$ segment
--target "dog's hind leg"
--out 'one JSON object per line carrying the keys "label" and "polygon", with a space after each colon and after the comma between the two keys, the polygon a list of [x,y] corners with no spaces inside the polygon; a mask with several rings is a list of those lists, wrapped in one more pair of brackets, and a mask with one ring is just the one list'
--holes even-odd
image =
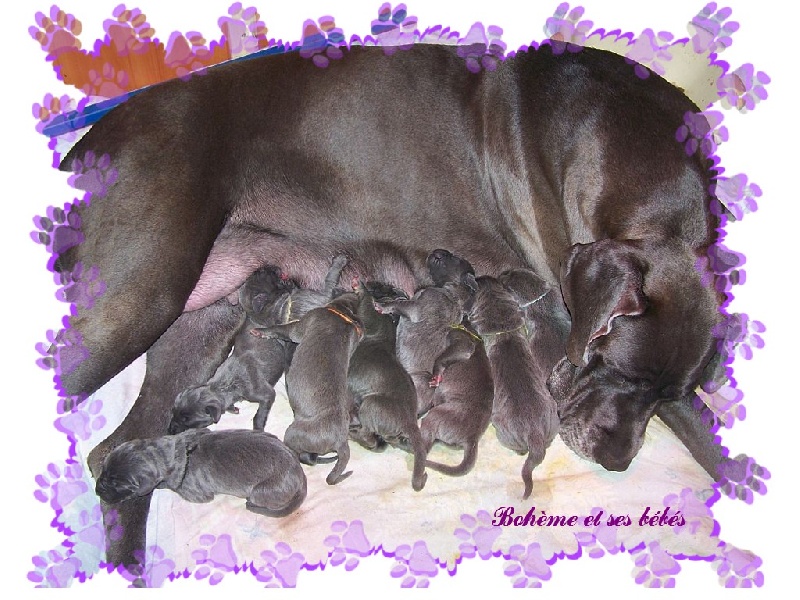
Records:
{"label": "dog's hind leg", "polygon": [[[128,415],[114,432],[90,452],[88,459],[89,468],[95,478],[99,476],[105,457],[116,447],[127,440],[156,437],[166,434],[175,396],[185,388],[202,383],[210,378],[229,353],[234,337],[244,320],[244,311],[238,306],[233,306],[223,299],[208,307],[181,315],[147,352],[146,373],[140,393]],[[141,567],[138,562],[144,557],[146,524],[150,501],[150,495],[113,506],[103,506],[104,520],[109,529],[115,524],[123,527],[122,535],[118,540],[109,533],[106,561],[114,565],[122,565],[137,574]],[[109,520],[109,507],[117,514],[116,522]]]}

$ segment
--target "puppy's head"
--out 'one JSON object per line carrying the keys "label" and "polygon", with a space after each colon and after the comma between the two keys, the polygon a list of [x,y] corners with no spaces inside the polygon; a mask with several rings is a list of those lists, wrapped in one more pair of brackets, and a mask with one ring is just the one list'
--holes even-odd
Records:
{"label": "puppy's head", "polygon": [[224,401],[208,386],[203,385],[190,387],[177,395],[172,412],[172,418],[168,427],[168,433],[175,434],[191,429],[206,427],[219,421],[223,410]]}
{"label": "puppy's head", "polygon": [[712,331],[721,318],[716,293],[702,282],[694,254],[679,241],[659,242],[603,240],[589,244],[577,244],[571,248],[561,272],[562,293],[572,319],[565,357],[556,366],[548,381],[548,387],[558,406],[563,440],[576,453],[611,470],[625,470],[641,448],[648,421],[662,402],[691,397],[715,351],[715,340]]}
{"label": "puppy's head", "polygon": [[296,287],[292,281],[284,276],[279,268],[274,266],[265,266],[252,273],[239,290],[239,302],[251,318],[257,318],[270,311],[276,302]]}
{"label": "puppy's head", "polygon": [[98,496],[107,504],[115,504],[151,493],[157,487],[177,487],[185,474],[187,446],[181,436],[164,436],[159,438],[127,441],[116,448],[106,457],[101,475],[97,480],[95,490]]}
{"label": "puppy's head", "polygon": [[435,286],[442,287],[449,283],[459,283],[465,285],[474,293],[477,289],[477,285],[475,282],[475,273],[471,264],[466,260],[453,254],[447,250],[441,249],[436,249],[429,254],[426,261],[428,269]]}

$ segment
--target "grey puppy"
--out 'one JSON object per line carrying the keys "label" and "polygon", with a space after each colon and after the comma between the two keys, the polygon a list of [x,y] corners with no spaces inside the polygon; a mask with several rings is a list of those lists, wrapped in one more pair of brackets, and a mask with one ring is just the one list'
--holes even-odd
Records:
{"label": "grey puppy", "polygon": [[350,438],[369,449],[377,449],[388,440],[395,443],[407,440],[414,455],[412,486],[415,491],[421,490],[426,483],[425,460],[427,452],[417,421],[416,393],[413,380],[400,363],[395,354],[396,324],[392,316],[379,314],[375,308],[373,299],[407,298],[404,293],[390,286],[372,282],[366,285],[359,285],[358,293],[360,297],[357,315],[364,326],[364,336],[351,357],[347,380],[357,415],[350,428]]}
{"label": "grey puppy", "polygon": [[301,505],[307,495],[307,480],[302,467],[294,454],[273,435],[262,431],[242,430],[211,431],[206,429],[193,429],[179,434],[124,442],[108,455],[96,484],[96,493],[106,504],[116,504],[151,493],[155,488],[166,488],[174,491],[187,501],[200,503],[209,502],[218,494],[230,495],[246,499],[246,509],[270,517],[281,517],[289,515]]}
{"label": "grey puppy", "polygon": [[247,314],[247,319],[235,339],[232,352],[206,384],[188,387],[176,397],[168,432],[174,434],[193,428],[205,427],[218,422],[224,412],[238,412],[234,405],[240,401],[251,401],[259,405],[253,420],[253,428],[263,431],[276,395],[274,386],[283,374],[292,354],[286,343],[280,340],[263,341],[253,337],[248,331],[259,324],[277,324],[282,314],[282,310],[274,310],[278,299],[288,295],[294,286],[282,278],[278,267],[263,267],[251,276],[239,291],[239,300]]}
{"label": "grey puppy", "polygon": [[284,339],[298,344],[290,367],[286,375],[287,394],[295,418],[285,432],[284,443],[295,451],[305,465],[329,461],[319,456],[333,452],[337,454],[336,464],[325,480],[332,486],[348,477],[352,472],[344,472],[350,456],[348,438],[352,403],[347,385],[347,375],[350,358],[363,334],[363,327],[356,317],[359,299],[353,292],[342,294],[325,307],[312,309],[302,319],[285,324],[250,330],[257,337]]}
{"label": "grey puppy", "polygon": [[[478,288],[468,313],[468,320],[483,340],[491,367],[494,384],[494,400],[491,419],[501,444],[520,454],[527,454],[521,473],[524,484],[523,499],[527,499],[532,491],[532,470],[543,461],[547,449],[557,434],[559,426],[557,406],[547,389],[546,382],[550,373],[538,362],[530,344],[523,306],[530,305],[541,299],[546,288],[536,286],[541,281],[533,272],[518,270],[513,277],[505,276],[500,279],[488,276],[477,277]],[[509,289],[508,285],[515,283],[517,288]]]}
{"label": "grey puppy", "polygon": [[427,258],[428,269],[436,286],[420,289],[411,300],[397,300],[378,303],[380,310],[401,315],[397,331],[397,354],[401,363],[414,379],[417,395],[417,413],[424,416],[420,427],[428,453],[436,440],[462,448],[464,453],[461,463],[454,467],[427,460],[426,466],[449,475],[458,476],[468,473],[476,463],[478,442],[490,423],[493,390],[489,363],[483,348],[461,324],[464,316],[464,307],[475,290],[474,270],[466,260],[449,260],[450,252],[435,249]]}

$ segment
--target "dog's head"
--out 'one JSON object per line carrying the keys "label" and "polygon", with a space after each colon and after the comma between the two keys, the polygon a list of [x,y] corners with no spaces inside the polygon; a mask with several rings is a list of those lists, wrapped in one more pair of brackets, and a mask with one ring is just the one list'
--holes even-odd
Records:
{"label": "dog's head", "polygon": [[168,427],[168,432],[173,435],[190,429],[203,428],[218,422],[222,416],[224,402],[215,391],[208,386],[199,385],[190,387],[177,395],[172,412],[172,418]]}
{"label": "dog's head", "polygon": [[139,439],[126,442],[117,447],[106,457],[101,474],[97,480],[95,490],[98,496],[107,504],[116,504],[151,493],[156,487],[178,488],[185,473],[187,461],[187,452],[195,443],[197,432],[190,432],[185,434],[149,439]]}
{"label": "dog's head", "polygon": [[457,256],[446,250],[442,249],[436,249],[429,254],[426,261],[428,269],[435,286],[442,287],[449,283],[459,283],[464,285],[474,293],[477,289],[477,285],[475,282],[475,273],[473,267],[467,260]]}
{"label": "dog's head", "polygon": [[285,299],[286,295],[296,288],[294,282],[286,277],[278,267],[272,266],[265,266],[252,273],[239,290],[239,302],[250,317],[257,320],[262,320],[269,317],[279,299]]}
{"label": "dog's head", "polygon": [[572,319],[565,357],[556,365],[548,381],[548,388],[558,404],[562,439],[578,455],[598,463],[609,470],[624,471],[641,448],[647,423],[662,402],[691,397],[715,351],[714,326],[720,319],[716,293],[702,281],[694,254],[677,241],[663,242],[603,240],[588,244],[577,244],[571,248],[561,271],[562,293]]}

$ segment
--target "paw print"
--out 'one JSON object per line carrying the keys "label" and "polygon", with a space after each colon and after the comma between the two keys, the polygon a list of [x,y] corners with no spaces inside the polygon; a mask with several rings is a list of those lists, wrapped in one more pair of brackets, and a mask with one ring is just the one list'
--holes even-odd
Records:
{"label": "paw print", "polygon": [[319,25],[312,20],[308,20],[304,22],[299,55],[304,58],[310,58],[315,65],[322,68],[328,67],[330,60],[339,60],[343,55],[341,48],[345,43],[343,32],[340,28],[336,28],[334,18],[329,16],[319,18]]}
{"label": "paw print", "polygon": [[767,488],[764,481],[770,478],[771,474],[766,468],[761,466],[753,459],[743,454],[739,454],[734,459],[729,459],[720,469],[723,479],[718,483],[720,492],[732,499],[739,499],[751,505],[754,499],[753,492],[762,495],[766,494]]}
{"label": "paw print", "polygon": [[439,25],[425,29],[425,31],[418,35],[419,43],[427,43],[445,45],[457,45],[460,35],[457,31],[453,31],[448,27],[443,27]]}
{"label": "paw print", "polygon": [[630,552],[635,564],[633,572],[635,583],[651,588],[675,588],[675,575],[680,572],[680,565],[673,557],[662,548],[658,542],[654,541],[646,545],[642,544]]}
{"label": "paw print", "polygon": [[359,563],[357,556],[362,557],[370,555],[372,551],[372,546],[364,534],[363,523],[359,520],[355,520],[348,524],[343,521],[337,521],[331,524],[331,530],[336,534],[327,537],[323,543],[329,547],[330,564],[334,566],[344,563],[347,571],[354,569]]}
{"label": "paw print", "polygon": [[148,22],[146,15],[138,9],[127,9],[124,4],[120,4],[112,12],[114,19],[108,19],[103,22],[103,26],[115,48],[118,55],[126,56],[131,52],[141,54],[152,41],[151,39],[155,32]]}
{"label": "paw print", "polygon": [[493,555],[493,545],[503,532],[501,527],[492,525],[492,517],[486,510],[480,510],[475,516],[462,514],[460,519],[465,528],[459,528],[454,531],[454,535],[463,542],[459,546],[462,557],[473,558],[476,554],[485,560]]}
{"label": "paw print", "polygon": [[762,191],[760,187],[753,183],[748,184],[748,177],[744,174],[738,174],[730,178],[722,177],[718,179],[714,188],[714,194],[719,201],[731,212],[737,221],[741,220],[745,214],[755,212],[758,208],[756,199],[762,195]]}
{"label": "paw print", "polygon": [[727,383],[707,393],[702,387],[698,389],[696,399],[703,404],[696,407],[706,406],[710,412],[708,416],[704,414],[702,418],[706,425],[710,426],[713,422],[715,417],[721,425],[730,430],[735,422],[744,420],[746,416],[745,406],[740,403],[745,396],[741,391]]}
{"label": "paw print", "polygon": [[552,575],[550,567],[543,555],[539,543],[531,543],[527,548],[521,545],[513,545],[509,550],[508,559],[504,567],[504,574],[513,580],[513,588],[542,588],[542,582],[550,579]]}
{"label": "paw print", "polygon": [[554,54],[561,54],[566,50],[573,52],[579,51],[585,43],[587,36],[593,25],[591,20],[580,20],[584,13],[584,7],[578,6],[571,10],[569,3],[561,3],[557,8],[553,16],[546,20],[544,28],[545,35],[551,40],[552,49]]}
{"label": "paw print", "polygon": [[718,348],[720,352],[727,356],[733,355],[737,349],[742,357],[747,360],[752,359],[752,350],[765,347],[762,335],[767,329],[761,321],[751,320],[745,313],[736,313],[728,316],[724,322],[713,330],[713,334],[718,340]]}
{"label": "paw print", "polygon": [[717,81],[718,94],[721,98],[722,105],[726,108],[734,108],[743,113],[754,109],[756,104],[762,100],[767,99],[768,95],[765,87],[771,80],[767,74],[761,71],[755,72],[754,66],[749,63],[721,77]]}
{"label": "paw print", "polygon": [[37,344],[36,349],[43,357],[36,360],[36,364],[46,370],[53,369],[60,375],[71,373],[83,360],[89,357],[89,351],[81,343],[82,339],[79,333],[73,329],[67,328],[55,332],[51,330],[46,331],[47,342]]}
{"label": "paw print", "polygon": [[384,53],[389,56],[398,49],[408,49],[417,41],[417,26],[418,20],[416,16],[408,16],[406,4],[399,4],[393,10],[389,3],[384,3],[379,9],[377,18],[371,22],[371,33],[376,39],[376,44],[384,47]]}
{"label": "paw print", "polygon": [[620,527],[613,527],[608,525],[606,521],[600,518],[604,511],[598,507],[594,507],[591,511],[590,516],[595,518],[596,525],[591,531],[579,532],[575,534],[576,539],[583,550],[592,558],[599,558],[608,553],[613,555],[619,551],[620,545],[617,541],[617,534]]}
{"label": "paw print", "polygon": [[202,74],[212,56],[211,52],[206,46],[206,42],[201,33],[189,31],[185,36],[176,31],[172,34],[168,42],[164,61],[167,66],[175,71],[177,77],[186,79],[195,74]]}
{"label": "paw print", "polygon": [[673,526],[672,529],[675,534],[679,534],[685,531],[691,535],[698,535],[705,524],[713,523],[713,514],[704,501],[699,497],[695,491],[690,488],[685,488],[678,494],[670,494],[666,496],[663,501],[663,505],[681,513],[686,523],[682,525]]}
{"label": "paw print", "polygon": [[104,63],[101,70],[91,69],[88,72],[89,82],[81,88],[85,95],[90,97],[113,98],[125,94],[129,89],[129,79],[127,73],[121,70],[117,72],[112,64],[108,63]]}
{"label": "paw print", "polygon": [[84,237],[80,230],[81,224],[80,217],[71,204],[67,204],[64,208],[52,207],[47,208],[46,216],[35,216],[33,222],[37,230],[30,233],[34,242],[44,245],[50,254],[59,255],[69,248],[75,246],[83,241]]}
{"label": "paw print", "polygon": [[102,409],[102,400],[95,400],[91,402],[85,402],[67,414],[55,420],[55,425],[56,429],[75,439],[82,440],[86,440],[90,439],[94,431],[98,431],[104,427],[106,423],[106,418],[100,413]]}
{"label": "paw print", "polygon": [[723,116],[720,111],[704,111],[698,113],[686,112],[684,116],[684,124],[680,126],[676,133],[676,141],[685,144],[685,153],[690,156],[699,150],[703,156],[708,157],[714,154],[719,144],[728,140],[728,132],[726,127],[722,126]]}
{"label": "paw print", "polygon": [[416,541],[413,548],[407,545],[401,545],[394,552],[396,562],[390,573],[391,577],[396,578],[403,577],[401,588],[427,588],[429,584],[429,578],[433,577],[439,573],[439,566],[429,551],[424,541]]}
{"label": "paw print", "polygon": [[663,76],[666,71],[662,63],[671,60],[672,56],[669,47],[669,42],[674,38],[670,32],[660,32],[656,34],[653,30],[648,28],[634,41],[630,49],[625,56],[629,62],[635,61],[634,72],[640,79],[646,79],[650,74],[647,67],[656,73]]}
{"label": "paw print", "polygon": [[722,585],[727,588],[743,588],[762,587],[764,580],[763,573],[757,569],[763,564],[759,557],[750,552],[741,550],[722,541],[719,546],[718,552],[712,564],[718,575]]}
{"label": "paw print", "polygon": [[95,266],[85,270],[82,263],[77,263],[71,272],[61,273],[56,275],[57,282],[64,286],[56,292],[56,298],[61,301],[73,304],[79,308],[89,309],[93,307],[96,299],[106,292],[106,283],[99,279],[99,268]]}
{"label": "paw print", "polygon": [[502,34],[502,28],[495,26],[490,26],[486,30],[481,23],[475,23],[470,29],[465,38],[459,40],[457,54],[465,59],[468,70],[474,73],[479,72],[482,68],[491,71],[495,70],[498,64],[503,58],[506,48],[506,44],[500,38]]}
{"label": "paw print", "polygon": [[80,560],[69,549],[65,548],[60,550],[52,550],[44,554],[32,557],[32,562],[35,570],[28,572],[27,576],[28,580],[34,583],[36,588],[62,588],[70,586],[79,574],[82,565]]}
{"label": "paw print", "polygon": [[47,59],[54,59],[64,52],[75,51],[81,49],[81,42],[75,37],[81,33],[82,25],[73,15],[66,13],[53,4],[48,16],[41,12],[35,14],[36,25],[29,28],[29,32],[32,38],[36,40],[47,54]]}
{"label": "paw print", "polygon": [[32,109],[33,115],[38,121],[35,128],[37,132],[42,133],[47,125],[57,116],[76,110],[78,102],[66,94],[59,97],[57,97],[49,93],[44,96],[42,103],[34,103]]}
{"label": "paw print", "polygon": [[305,563],[304,555],[293,551],[288,544],[281,542],[275,545],[275,551],[266,551],[259,554],[265,563],[255,571],[255,576],[258,581],[267,582],[265,587],[272,587],[295,588],[298,576]]}
{"label": "paw print", "polygon": [[165,553],[158,545],[148,546],[145,553],[140,550],[134,551],[134,557],[141,567],[131,571],[121,567],[117,570],[123,577],[132,583],[131,587],[141,587],[154,588],[161,587],[166,580],[174,580],[176,565],[171,559],[166,558]]}
{"label": "paw print", "polygon": [[710,2],[702,10],[694,16],[688,26],[694,51],[698,53],[719,53],[732,44],[731,35],[739,29],[739,23],[727,20],[733,12],[730,8],[724,7],[717,10],[716,2]]}
{"label": "paw print", "polygon": [[199,580],[208,577],[211,585],[217,585],[227,572],[236,572],[240,571],[230,534],[224,534],[217,536],[207,534],[200,536],[199,540],[201,547],[190,554],[199,566],[194,572],[195,578]]}
{"label": "paw print", "polygon": [[268,30],[264,22],[260,20],[260,16],[255,7],[244,8],[240,2],[235,2],[228,10],[229,16],[219,18],[218,24],[224,35],[232,59],[252,53],[268,45],[266,35]]}
{"label": "paw print", "polygon": [[67,180],[72,187],[91,193],[93,197],[100,197],[105,196],[112,185],[116,182],[118,175],[117,169],[111,166],[111,159],[107,153],[98,158],[90,151],[85,154],[83,159],[76,159],[73,163],[73,173]]}
{"label": "paw print", "polygon": [[[80,544],[90,546],[98,552],[98,560],[105,553],[106,545],[105,541],[106,537],[104,528],[102,510],[100,504],[97,502],[93,508],[86,510],[80,511],[75,522],[70,524],[69,528],[72,532],[70,538],[70,542],[76,547]],[[114,533],[111,537],[115,539],[121,536],[122,530],[121,526],[115,524]]]}
{"label": "paw print", "polygon": [[47,468],[47,472],[36,476],[35,481],[39,488],[34,493],[34,497],[41,502],[48,503],[59,514],[69,505],[81,496],[90,491],[89,486],[85,480],[82,467],[76,462],[71,460],[59,466],[51,462]]}

